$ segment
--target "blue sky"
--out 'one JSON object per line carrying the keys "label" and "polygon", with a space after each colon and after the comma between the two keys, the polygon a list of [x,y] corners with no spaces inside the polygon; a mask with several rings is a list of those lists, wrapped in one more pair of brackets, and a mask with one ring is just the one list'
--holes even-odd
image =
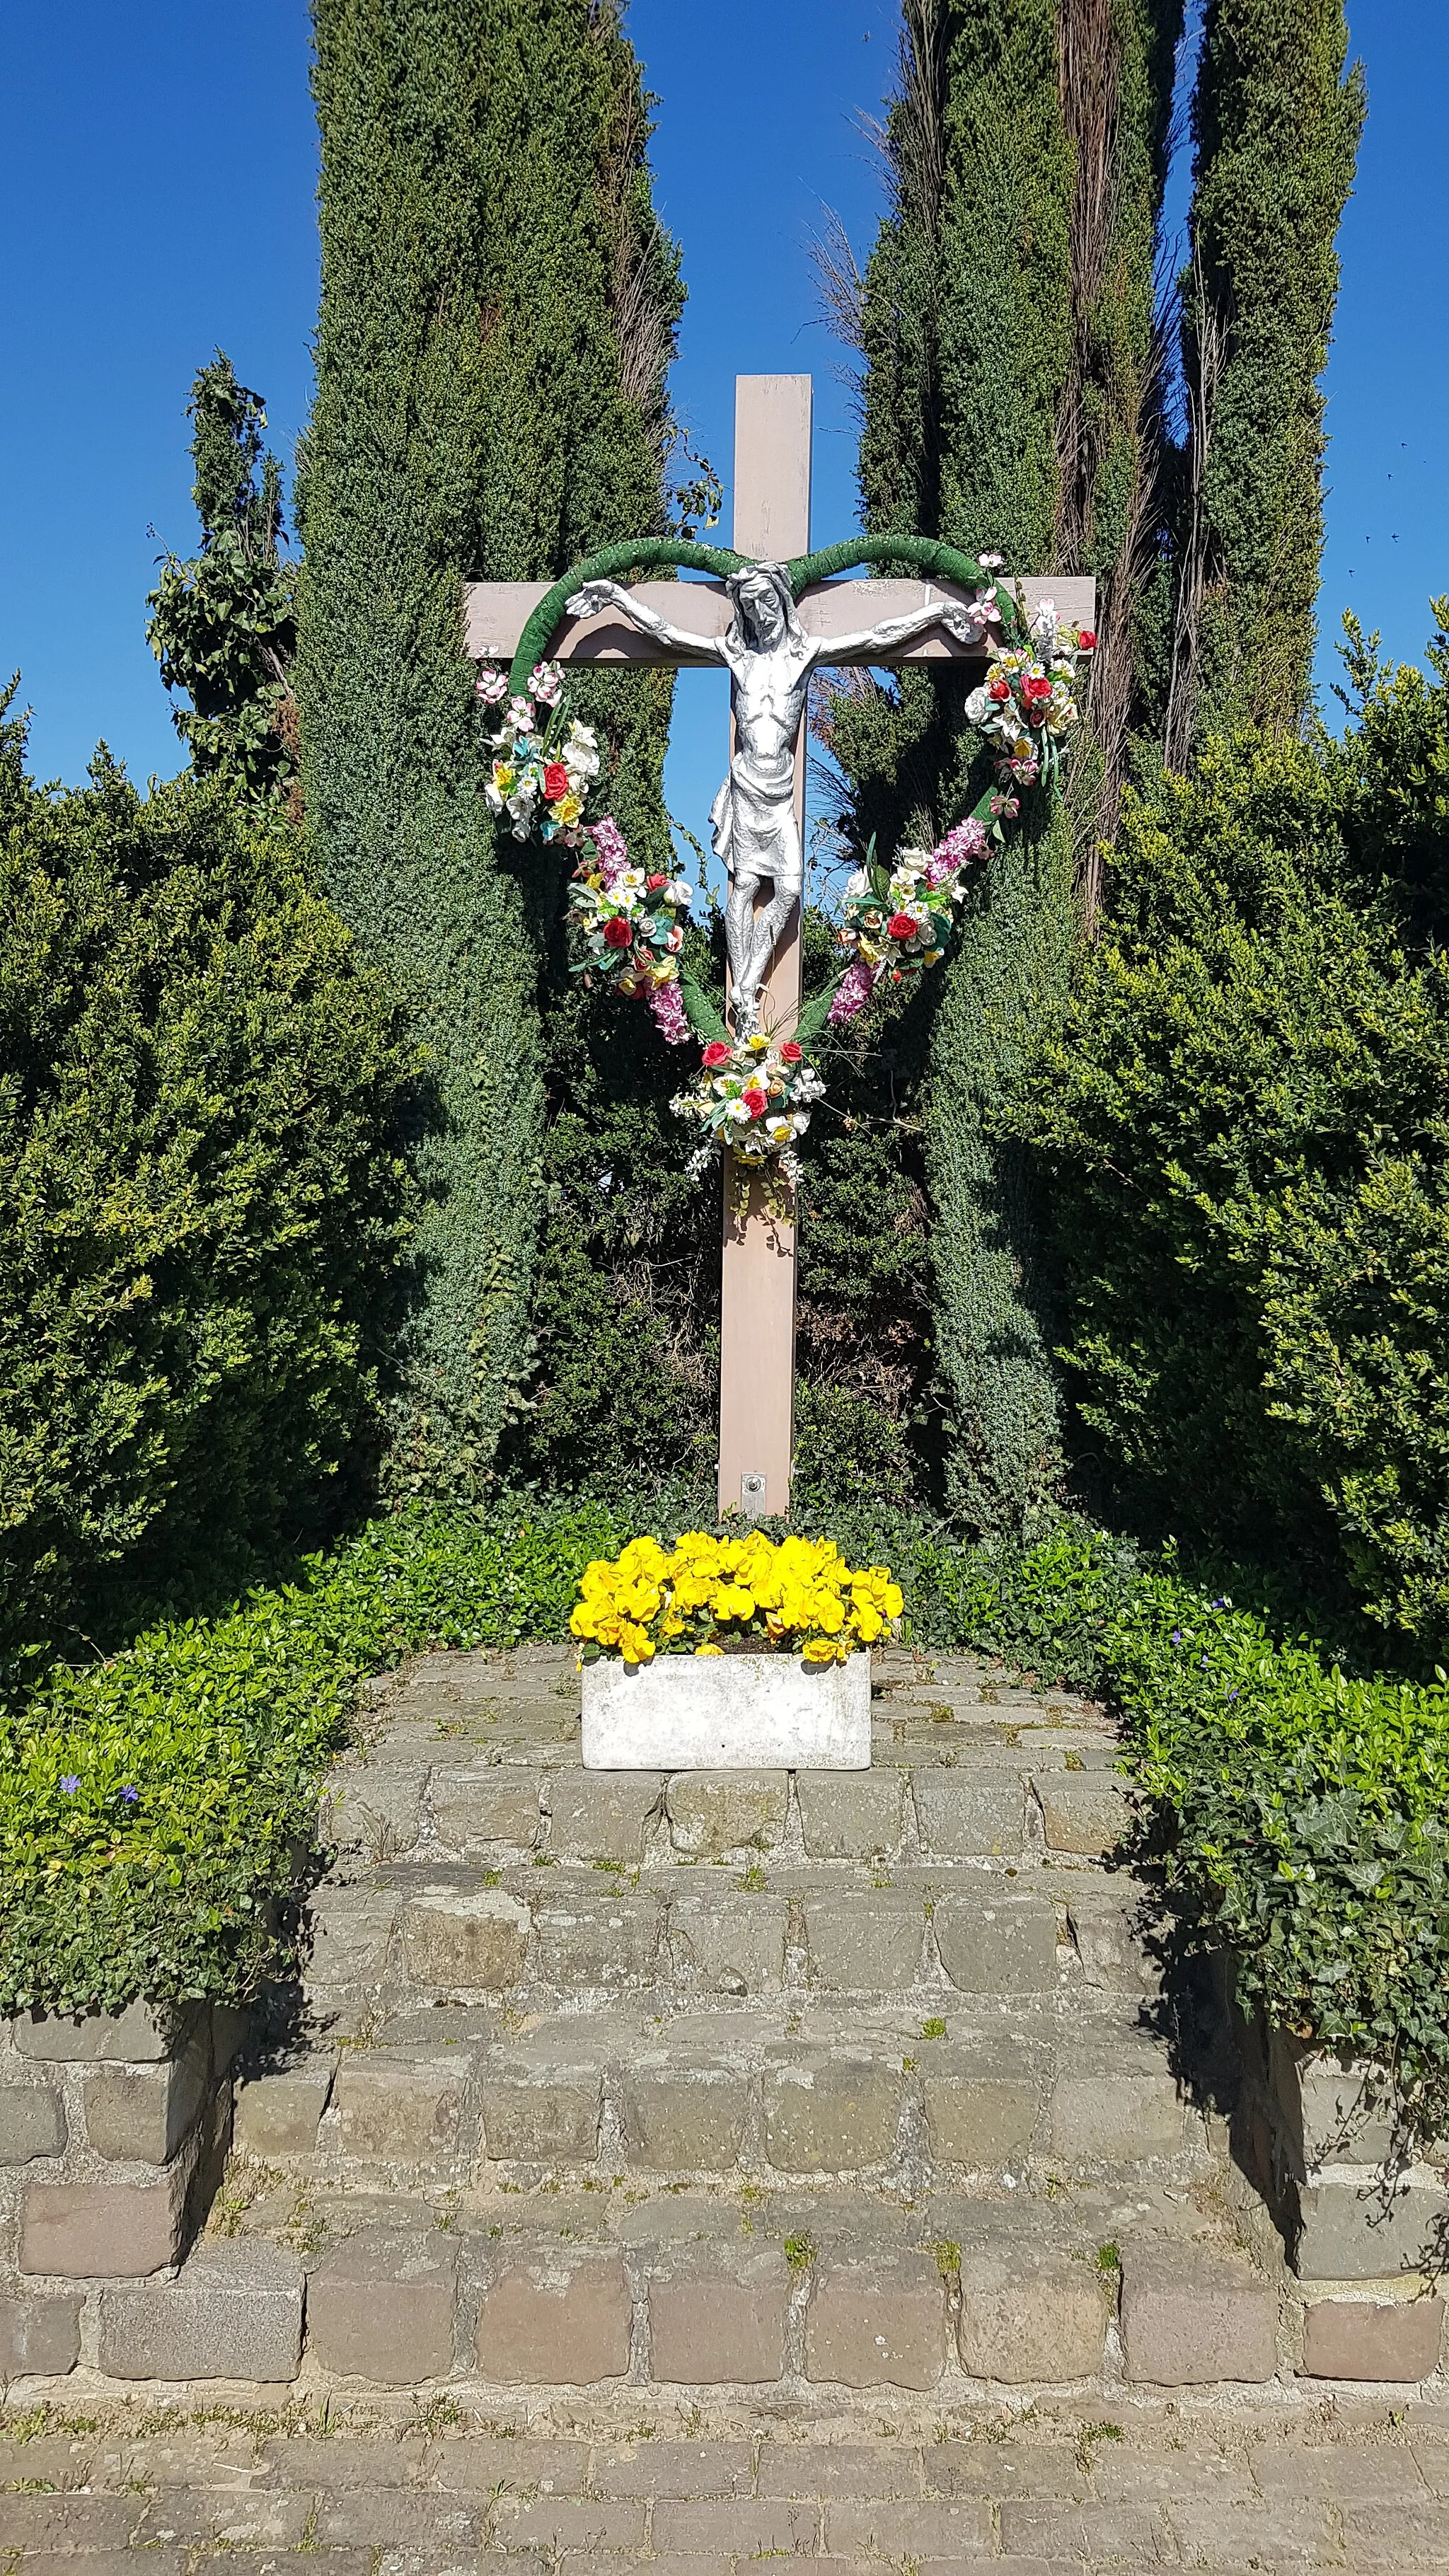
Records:
{"label": "blue sky", "polygon": [[[101,734],[137,777],[181,765],[164,692],[144,639],[145,598],[162,547],[188,552],[194,539],[184,406],[194,368],[219,344],[268,400],[273,443],[285,458],[306,414],[317,275],[305,0],[78,0],[44,11],[9,2],[0,25],[5,128],[0,173],[4,343],[12,357],[0,424],[0,669],[22,668],[37,775],[79,778]],[[810,371],[816,380],[815,542],[844,533],[854,521],[853,423],[838,352],[821,326],[809,247],[831,204],[864,252],[879,209],[878,173],[855,120],[877,108],[892,73],[895,0],[634,0],[628,23],[660,103],[653,154],[660,211],[682,241],[690,294],[674,391],[680,413],[716,464],[728,470],[735,371]],[[1331,447],[1320,676],[1331,678],[1338,611],[1352,604],[1398,656],[1417,657],[1429,624],[1428,594],[1449,588],[1444,419],[1449,403],[1449,336],[1443,328],[1449,201],[1439,175],[1449,100],[1449,11],[1442,0],[1349,0],[1353,43],[1368,68],[1371,113],[1342,238],[1343,288],[1328,380]],[[723,709],[715,675],[683,675],[668,780],[672,808],[698,833],[721,762]]]}

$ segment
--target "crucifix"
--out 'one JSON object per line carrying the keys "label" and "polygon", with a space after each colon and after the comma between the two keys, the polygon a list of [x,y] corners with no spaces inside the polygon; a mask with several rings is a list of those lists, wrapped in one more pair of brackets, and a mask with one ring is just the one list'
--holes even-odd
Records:
{"label": "crucifix", "polygon": [[[809,549],[812,383],[808,376],[757,376],[736,378],[734,551],[749,561],[723,582],[645,582],[624,591],[612,580],[585,581],[571,597],[548,649],[558,661],[727,666],[731,675],[731,766],[711,813],[713,845],[729,877],[726,924],[732,1015],[737,1032],[791,1028],[799,1009],[807,699],[811,673],[818,665],[985,659],[984,631],[970,595],[948,581],[820,581],[794,599],[784,567]],[[796,1266],[795,1221],[766,1211],[759,1179],[740,1207],[726,1170],[722,1277],[719,1505],[751,1516],[788,1511],[793,1438]],[[465,590],[466,649],[474,659],[511,658],[550,585],[474,583]],[[1029,612],[1049,590],[1060,614],[1089,624],[1095,597],[1091,580],[1017,584]]]}

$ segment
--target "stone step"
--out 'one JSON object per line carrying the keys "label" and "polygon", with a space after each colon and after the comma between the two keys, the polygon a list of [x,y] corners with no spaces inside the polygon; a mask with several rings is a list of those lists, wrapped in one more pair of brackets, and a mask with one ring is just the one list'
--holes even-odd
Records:
{"label": "stone step", "polygon": [[377,2189],[412,2180],[470,2189],[534,2185],[543,2171],[575,2177],[797,2177],[846,2174],[916,2192],[942,2179],[1004,2198],[1030,2177],[1057,2182],[1158,2172],[1204,2177],[1212,2170],[1202,2118],[1183,2101],[1164,2047],[1131,2026],[986,2005],[920,2016],[907,2009],[868,2011],[812,2004],[785,2017],[763,2011],[680,2013],[667,2020],[620,2006],[513,2017],[458,2008],[383,2016],[367,2044],[314,2053],[255,2073],[238,2088],[234,2140],[244,2155]]}
{"label": "stone step", "polygon": [[487,1865],[534,1859],[657,1868],[724,1859],[741,1865],[779,1854],[817,1862],[879,1863],[1016,1861],[1042,1852],[1095,1859],[1112,1850],[1131,1821],[1130,1793],[1115,1769],[1116,1743],[1102,1740],[1073,1757],[1008,1759],[1001,1746],[970,1744],[948,1752],[937,1735],[919,1749],[878,1744],[869,1772],[589,1772],[561,1758],[550,1768],[532,1738],[492,1760],[436,1760],[436,1752],[391,1738],[365,1767],[343,1768],[329,1793],[323,1831],[343,1849],[376,1863],[415,1855]]}
{"label": "stone step", "polygon": [[1156,1969],[1137,1927],[1143,1900],[1135,1882],[1075,1872],[896,1869],[857,1879],[772,1861],[748,1870],[476,1869],[430,1861],[394,1863],[317,1892],[305,1989],[314,2020],[337,2035],[354,2036],[384,2007],[498,2003],[647,1991],[666,2014],[711,1996],[789,2000],[816,1994],[937,1998],[941,2010],[963,1996],[1046,1999],[1075,2010],[1155,1991]]}
{"label": "stone step", "polygon": [[303,2239],[277,2206],[254,2202],[232,2237],[204,2239],[175,2280],[113,2285],[98,2293],[93,2328],[97,2367],[110,2380],[238,2377],[285,2383],[305,2363],[309,2384],[477,2387],[558,2395],[609,2388],[814,2392],[935,2392],[944,2399],[981,2389],[1099,2385],[1109,2365],[1132,2381],[1161,2386],[1270,2379],[1276,2366],[1277,2297],[1222,2224],[1160,2194],[1082,2194],[1069,2206],[1040,2199],[1002,2213],[944,2195],[911,2207],[864,2204],[858,2194],[756,2192],[735,2201],[616,2191],[605,2200],[498,2202],[476,2209],[382,2198],[313,2199]]}

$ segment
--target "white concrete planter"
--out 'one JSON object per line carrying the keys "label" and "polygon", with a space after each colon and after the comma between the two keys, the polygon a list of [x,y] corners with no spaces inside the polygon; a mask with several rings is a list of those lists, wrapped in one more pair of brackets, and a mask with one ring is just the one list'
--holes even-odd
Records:
{"label": "white concrete planter", "polygon": [[856,1770],[870,1767],[870,1656],[856,1650],[845,1663],[816,1668],[785,1654],[664,1655],[635,1668],[607,1656],[587,1665],[583,1672],[582,1759],[591,1769],[710,1770],[781,1768]]}

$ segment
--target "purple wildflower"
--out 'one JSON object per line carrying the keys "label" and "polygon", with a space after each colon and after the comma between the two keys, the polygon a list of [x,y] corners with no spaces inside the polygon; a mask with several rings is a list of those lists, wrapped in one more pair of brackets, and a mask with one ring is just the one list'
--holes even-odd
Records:
{"label": "purple wildflower", "polygon": [[133,1785],[127,1784],[122,1786],[119,1794],[122,1802],[131,1805],[139,1803],[139,1792]]}
{"label": "purple wildflower", "polygon": [[985,823],[976,817],[968,817],[953,828],[936,847],[927,873],[929,884],[937,884],[947,875],[958,871],[972,860],[985,856],[989,842],[989,834]]}
{"label": "purple wildflower", "polygon": [[657,1025],[668,1043],[675,1045],[688,1043],[691,1033],[678,980],[672,979],[664,985],[655,987],[648,995],[648,1004]]}
{"label": "purple wildflower", "polygon": [[1171,1642],[1175,1644],[1181,1644],[1183,1632],[1179,1629],[1174,1629],[1171,1633]]}
{"label": "purple wildflower", "polygon": [[862,959],[856,959],[846,970],[829,1009],[828,1024],[840,1025],[849,1021],[865,1007],[874,989],[878,971]]}
{"label": "purple wildflower", "polygon": [[604,816],[588,827],[606,888],[611,889],[628,863],[627,847],[623,834],[611,816]]}
{"label": "purple wildflower", "polygon": [[62,1776],[59,1782],[59,1786],[62,1792],[68,1796],[73,1795],[80,1789],[80,1775],[68,1774]]}

